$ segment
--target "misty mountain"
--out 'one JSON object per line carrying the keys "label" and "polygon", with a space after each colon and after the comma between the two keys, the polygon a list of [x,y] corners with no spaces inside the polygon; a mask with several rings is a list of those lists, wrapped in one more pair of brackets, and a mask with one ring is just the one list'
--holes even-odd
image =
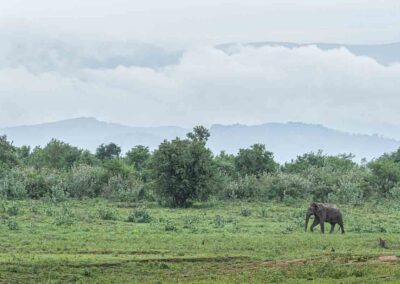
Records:
{"label": "misty mountain", "polygon": [[[358,161],[364,158],[371,159],[379,156],[384,153],[396,150],[400,145],[400,141],[386,138],[375,135],[369,135],[351,134],[327,128],[320,125],[291,122],[287,123],[269,123],[253,126],[239,125],[214,125],[210,128],[211,136],[208,145],[215,154],[223,150],[229,153],[237,153],[239,148],[245,148],[256,143],[264,143],[268,150],[272,151],[279,162],[289,161],[299,155],[304,153],[321,149],[328,154],[354,153]],[[73,145],[93,151],[102,143],[115,142],[125,151],[136,145],[145,145],[154,150],[164,139],[172,139],[176,137],[183,137],[191,130],[174,126],[152,127],[132,127],[114,123],[101,122],[93,118],[79,118],[30,126],[22,126],[0,129],[0,134],[6,134],[17,146],[26,145],[35,146],[39,145],[43,146],[53,138],[67,142]]]}
{"label": "misty mountain", "polygon": [[[351,45],[349,44],[327,43],[303,43],[305,44],[286,42],[255,42],[251,43],[245,43],[240,45],[245,46],[250,46],[258,48],[266,46],[290,48],[290,49],[309,46],[315,46],[322,50],[329,50],[341,48],[346,48],[350,52],[357,56],[366,56],[372,58],[382,65],[387,65],[400,62],[400,42],[395,43],[383,44],[368,44],[370,45],[360,44]],[[239,45],[235,43],[230,43],[216,46],[227,53],[234,53],[236,48]]]}

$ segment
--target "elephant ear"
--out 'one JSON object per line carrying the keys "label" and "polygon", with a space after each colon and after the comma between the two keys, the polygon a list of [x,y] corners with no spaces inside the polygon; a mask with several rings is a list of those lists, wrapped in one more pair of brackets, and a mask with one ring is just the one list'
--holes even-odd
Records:
{"label": "elephant ear", "polygon": [[313,209],[314,213],[318,211],[320,208],[320,204],[319,204],[315,202],[314,202],[310,204],[310,207]]}

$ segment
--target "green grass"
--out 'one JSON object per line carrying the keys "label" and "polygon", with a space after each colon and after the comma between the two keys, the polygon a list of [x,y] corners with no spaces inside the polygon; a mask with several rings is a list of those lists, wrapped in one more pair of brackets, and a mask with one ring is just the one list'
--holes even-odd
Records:
{"label": "green grass", "polygon": [[[221,283],[277,282],[298,283],[376,283],[383,281],[396,283],[400,282],[400,265],[395,262],[382,262],[377,257],[387,255],[400,255],[400,206],[395,204],[385,205],[367,204],[359,207],[341,206],[345,221],[346,234],[342,235],[338,230],[332,235],[320,235],[318,226],[315,233],[304,232],[304,217],[307,203],[292,205],[265,203],[221,203],[199,204],[190,209],[173,209],[161,208],[151,203],[142,204],[112,203],[102,200],[71,201],[57,204],[38,201],[0,202],[0,282],[11,283],[39,282],[44,283],[63,283],[67,282],[88,283],[175,283],[179,282],[202,283],[216,282]],[[149,215],[146,222],[134,222],[135,211],[137,216],[145,213]],[[380,237],[387,241],[388,249],[382,248],[377,244]]]}

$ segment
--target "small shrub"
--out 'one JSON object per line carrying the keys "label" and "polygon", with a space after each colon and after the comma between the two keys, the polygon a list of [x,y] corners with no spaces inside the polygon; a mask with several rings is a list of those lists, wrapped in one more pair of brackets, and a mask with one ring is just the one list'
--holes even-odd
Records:
{"label": "small shrub", "polygon": [[108,208],[100,208],[98,211],[99,217],[103,220],[117,220],[117,215],[115,211]]}
{"label": "small shrub", "polygon": [[262,208],[261,211],[261,217],[266,218],[267,216],[267,209],[266,208]]}
{"label": "small shrub", "polygon": [[166,222],[168,223],[166,223],[164,228],[166,232],[167,231],[177,231],[177,227],[176,226],[173,222],[169,221]]}
{"label": "small shrub", "polygon": [[198,221],[198,218],[194,216],[195,217],[189,216],[188,216],[184,218],[184,223],[183,228],[190,229],[194,231],[197,230],[195,223],[199,222]]}
{"label": "small shrub", "polygon": [[7,214],[10,216],[14,216],[18,215],[20,210],[18,209],[20,208],[15,205],[11,205],[13,206],[7,208]]}
{"label": "small shrub", "polygon": [[37,214],[41,213],[40,212],[38,207],[34,205],[32,205],[30,209],[31,212],[36,215]]}
{"label": "small shrub", "polygon": [[56,203],[61,202],[68,200],[69,196],[68,192],[66,190],[62,184],[57,184],[53,186],[50,189],[49,197],[51,201]]}
{"label": "small shrub", "polygon": [[152,218],[148,211],[147,211],[144,209],[139,209],[130,213],[127,220],[128,222],[141,223],[150,223]]}
{"label": "small shrub", "polygon": [[242,208],[241,211],[241,215],[245,217],[247,217],[251,216],[252,212],[251,209],[247,208]]}
{"label": "small shrub", "polygon": [[91,277],[92,275],[92,271],[90,269],[86,268],[84,270],[83,268],[82,275],[86,277]]}
{"label": "small shrub", "polygon": [[54,224],[58,226],[64,225],[68,226],[73,224],[74,222],[74,215],[71,210],[71,209],[67,208],[69,207],[63,206],[63,208],[57,213],[55,217]]}
{"label": "small shrub", "polygon": [[49,216],[50,217],[54,215],[54,211],[51,207],[47,207],[45,211],[46,216]]}
{"label": "small shrub", "polygon": [[214,219],[214,226],[217,228],[223,228],[225,226],[225,222],[223,217],[219,215],[216,215]]}
{"label": "small shrub", "polygon": [[9,220],[7,224],[7,225],[10,231],[11,230],[19,230],[19,226],[17,222],[13,220]]}

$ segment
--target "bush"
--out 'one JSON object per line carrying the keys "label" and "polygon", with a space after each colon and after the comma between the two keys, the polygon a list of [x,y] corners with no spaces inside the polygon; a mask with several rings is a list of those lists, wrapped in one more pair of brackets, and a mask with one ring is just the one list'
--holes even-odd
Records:
{"label": "bush", "polygon": [[147,194],[146,195],[145,184],[141,180],[137,178],[132,174],[131,174],[126,177],[119,176],[114,176],[109,179],[107,184],[104,187],[104,191],[103,196],[109,199],[117,201],[134,202],[145,199]]}
{"label": "bush", "polygon": [[13,206],[7,208],[7,210],[6,210],[8,215],[11,216],[15,216],[19,214],[19,207],[15,205],[11,205]]}
{"label": "bush", "polygon": [[105,207],[104,208],[100,208],[98,211],[99,217],[103,220],[117,220],[117,215],[116,211]]}
{"label": "bush", "polygon": [[17,168],[6,172],[0,180],[0,196],[5,199],[21,199],[27,197],[26,186],[26,177],[24,172],[21,169]]}
{"label": "bush", "polygon": [[245,217],[247,217],[251,216],[252,212],[251,209],[247,208],[242,208],[241,211],[241,215]]}
{"label": "bush", "polygon": [[199,199],[206,200],[211,192],[214,178],[214,171],[212,155],[211,151],[205,145],[209,134],[208,130],[203,127],[195,127],[193,133],[188,133],[188,139],[182,140],[178,138],[171,141],[164,141],[154,153],[151,163],[154,173],[156,189],[159,195],[161,203],[173,207],[187,207],[191,206],[194,200]]}
{"label": "bush", "polygon": [[10,231],[11,230],[19,230],[19,226],[17,222],[13,220],[9,220],[7,224],[7,225]]}
{"label": "bush", "polygon": [[168,220],[164,227],[165,231],[177,231],[177,227],[176,226],[173,222],[169,221]]}
{"label": "bush", "polygon": [[225,222],[223,217],[219,215],[216,215],[214,219],[214,226],[217,228],[223,228],[225,226]]}
{"label": "bush", "polygon": [[141,223],[150,223],[152,219],[150,214],[149,213],[149,212],[144,209],[139,209],[130,213],[127,220],[128,222]]}
{"label": "bush", "polygon": [[256,176],[252,175],[247,175],[249,176],[240,177],[236,180],[231,180],[233,181],[228,182],[227,186],[223,191],[223,195],[224,197],[236,199],[236,198],[241,199],[248,199],[253,198],[259,196],[260,190],[260,185],[259,181]]}
{"label": "bush", "polygon": [[73,167],[67,176],[65,183],[66,192],[72,197],[76,198],[91,197],[98,197],[102,192],[103,186],[107,183],[107,179],[106,172],[103,168],[97,166],[79,165],[80,166]]}
{"label": "bush", "polygon": [[309,197],[312,186],[311,182],[307,179],[303,177],[298,174],[278,173],[279,174],[266,174],[260,177],[260,197],[263,197],[265,199],[275,199],[281,201],[283,201],[288,198],[304,199]]}
{"label": "bush", "polygon": [[[74,222],[74,215],[72,211],[68,207],[64,205],[61,209],[62,210],[58,211],[56,215],[54,220],[54,224],[58,226],[64,225],[69,226],[73,224]],[[50,210],[45,213],[49,214]],[[53,213],[50,215],[49,215],[50,217]]]}

